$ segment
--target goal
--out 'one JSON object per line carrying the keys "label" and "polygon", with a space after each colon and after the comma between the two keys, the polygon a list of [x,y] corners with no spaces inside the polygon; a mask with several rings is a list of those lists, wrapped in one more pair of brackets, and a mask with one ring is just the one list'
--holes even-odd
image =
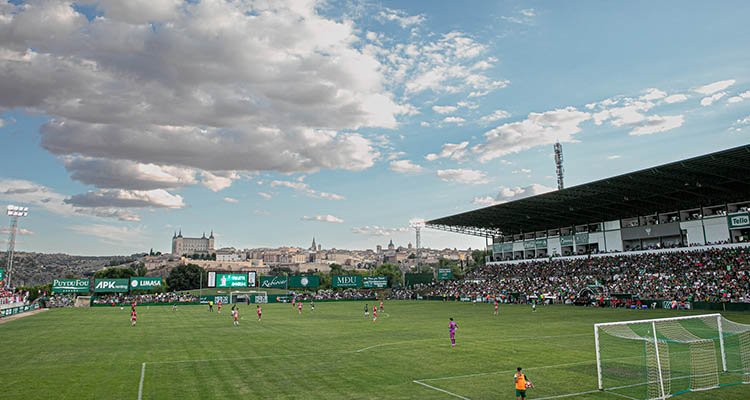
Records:
{"label": "goal", "polygon": [[230,291],[230,304],[242,303],[251,304],[264,304],[268,303],[268,295],[266,291]]}
{"label": "goal", "polygon": [[594,325],[598,382],[598,388],[631,399],[664,399],[681,393],[713,389],[723,385],[750,383],[750,326],[733,322],[717,314],[702,315],[657,319],[602,323]]}

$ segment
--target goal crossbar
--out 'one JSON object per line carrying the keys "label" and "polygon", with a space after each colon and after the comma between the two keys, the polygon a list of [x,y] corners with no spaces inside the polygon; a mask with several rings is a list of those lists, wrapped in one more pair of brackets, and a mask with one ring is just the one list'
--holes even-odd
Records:
{"label": "goal crossbar", "polygon": [[[687,361],[681,354],[690,354],[689,368],[693,371],[687,378],[691,379],[689,390],[706,390],[719,386],[719,370],[727,374],[727,351],[725,345],[725,335],[737,347],[738,338],[746,341],[739,350],[746,383],[750,372],[750,345],[750,326],[735,323],[726,319],[719,313],[698,315],[598,323],[594,324],[594,339],[596,350],[597,380],[599,390],[608,390],[603,383],[603,362],[611,363],[614,359],[610,358],[602,360],[602,347],[609,351],[608,343],[614,344],[613,340],[635,343],[641,342],[644,350],[644,369],[652,377],[645,377],[641,384],[649,387],[648,399],[665,399],[673,395],[670,383],[673,379],[670,371],[675,369],[669,359],[676,357],[684,369]],[[602,335],[607,335],[609,342],[602,345]],[[633,367],[620,364],[619,368]],[[625,347],[617,345],[614,350]],[[689,349],[687,352],[674,349]],[[719,357],[720,365],[716,364]],[[608,380],[613,376],[608,374]]]}

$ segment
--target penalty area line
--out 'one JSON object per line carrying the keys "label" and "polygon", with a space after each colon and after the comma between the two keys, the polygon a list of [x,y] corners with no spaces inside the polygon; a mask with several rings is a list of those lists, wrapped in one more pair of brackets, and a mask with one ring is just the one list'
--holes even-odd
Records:
{"label": "penalty area line", "polygon": [[425,383],[418,380],[413,380],[413,384],[414,383],[421,385],[430,389],[438,391],[463,400],[471,400],[471,399],[443,389],[435,387]]}
{"label": "penalty area line", "polygon": [[138,400],[142,400],[142,396],[144,383],[145,376],[146,362],[143,362],[142,365],[140,379],[138,393]]}

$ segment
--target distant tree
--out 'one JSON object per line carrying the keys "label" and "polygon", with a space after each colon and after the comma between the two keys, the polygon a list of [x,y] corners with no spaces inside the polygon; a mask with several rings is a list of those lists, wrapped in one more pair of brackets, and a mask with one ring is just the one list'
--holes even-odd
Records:
{"label": "distant tree", "polygon": [[188,264],[186,265],[182,265],[175,268],[171,271],[166,281],[169,288],[174,291],[180,291],[200,288],[201,282],[201,275],[204,275],[203,281],[205,282],[205,270],[199,266],[194,264]]}
{"label": "distant tree", "polygon": [[387,276],[390,287],[403,285],[402,279],[402,275],[401,271],[397,265],[389,264],[381,264],[375,268],[370,271],[372,276]]}
{"label": "distant tree", "polygon": [[133,263],[132,263],[130,268],[132,269],[135,275],[133,276],[144,276],[146,275],[148,271],[144,264],[139,262],[135,262]]}
{"label": "distant tree", "polygon": [[275,276],[288,275],[292,272],[290,268],[286,267],[278,267],[278,266],[270,269],[269,274]]}
{"label": "distant tree", "polygon": [[339,264],[335,263],[331,264],[330,265],[330,270],[329,274],[333,276],[334,275],[343,275],[344,273],[343,267]]}

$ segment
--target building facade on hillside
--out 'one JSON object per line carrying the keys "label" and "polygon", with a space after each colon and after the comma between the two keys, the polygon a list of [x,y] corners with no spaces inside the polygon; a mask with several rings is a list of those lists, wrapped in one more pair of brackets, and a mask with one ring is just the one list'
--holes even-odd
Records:
{"label": "building facade on hillside", "polygon": [[172,254],[177,255],[208,254],[212,254],[214,251],[214,237],[213,230],[208,238],[204,232],[201,238],[193,238],[183,237],[180,229],[179,234],[175,233],[172,239]]}

